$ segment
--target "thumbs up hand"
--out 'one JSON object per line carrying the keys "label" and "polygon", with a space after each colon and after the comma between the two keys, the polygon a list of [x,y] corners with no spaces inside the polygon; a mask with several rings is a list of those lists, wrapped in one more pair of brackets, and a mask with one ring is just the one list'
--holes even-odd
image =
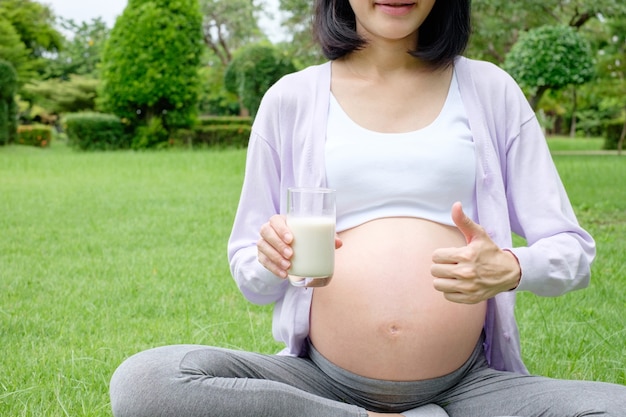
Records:
{"label": "thumbs up hand", "polygon": [[516,257],[510,252],[499,248],[493,241],[482,227],[474,222],[463,211],[461,204],[457,202],[452,207],[452,220],[466,239],[467,245],[459,248],[442,248],[434,251],[432,259],[431,273],[434,278],[434,288],[443,293],[446,299],[459,303],[474,304],[488,299],[501,292],[508,291],[518,286],[521,275],[521,270]]}

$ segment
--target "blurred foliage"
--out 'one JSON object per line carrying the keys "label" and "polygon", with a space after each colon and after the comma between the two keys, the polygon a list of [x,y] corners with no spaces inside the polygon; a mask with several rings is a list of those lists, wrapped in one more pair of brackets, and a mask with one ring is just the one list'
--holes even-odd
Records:
{"label": "blurred foliage", "polygon": [[128,148],[130,145],[128,137],[125,127],[121,119],[115,115],[92,112],[81,112],[79,113],[71,113],[64,116],[62,120],[62,126],[68,137],[68,142],[71,146],[81,150],[91,151],[96,150],[112,150]]}
{"label": "blurred foliage", "polygon": [[[25,83],[45,70],[46,64],[45,55],[57,53],[62,47],[63,36],[55,27],[55,17],[48,5],[31,0],[0,0],[0,33],[2,41],[0,48],[0,58],[5,59],[12,63],[18,72],[21,83]],[[4,55],[1,49],[11,50],[10,55]],[[14,30],[7,29],[7,22]]]}
{"label": "blurred foliage", "polygon": [[37,124],[35,125],[29,125],[19,126],[17,130],[17,138],[15,142],[16,144],[40,147],[49,147],[52,140],[52,129],[50,126]]}
{"label": "blurred foliage", "polygon": [[15,99],[15,95],[18,87],[17,80],[17,74],[12,64],[8,61],[0,60],[0,146],[14,142],[17,134],[17,108]]}
{"label": "blurred foliage", "polygon": [[297,68],[302,68],[313,64],[317,64],[325,61],[321,49],[314,40],[311,29],[313,14],[313,2],[304,0],[280,0],[280,9],[286,12],[286,17],[283,22],[284,29],[290,34],[291,39],[279,45],[285,52],[291,56]]}
{"label": "blurred foliage", "polygon": [[240,107],[237,95],[229,91],[225,87],[224,78],[225,68],[220,62],[215,64],[207,65],[200,69],[200,74],[202,81],[202,90],[199,103],[199,110],[201,114],[216,115],[238,115],[240,112]]}
{"label": "blurred foliage", "polygon": [[28,80],[36,76],[34,69],[34,63],[30,57],[29,51],[21,39],[18,33],[10,21],[0,15],[0,44],[0,59],[10,62],[15,69],[19,80]]}
{"label": "blurred foliage", "polygon": [[118,18],[104,49],[101,73],[102,83],[100,103],[104,111],[115,114],[127,121],[133,129],[150,124],[153,118],[160,119],[162,127],[167,131],[177,128],[191,126],[197,113],[197,105],[200,88],[199,68],[202,54],[202,20],[196,0],[130,0],[123,14]]}
{"label": "blurred foliage", "polygon": [[48,59],[48,63],[43,74],[43,78],[57,78],[68,79],[73,75],[88,75],[94,77],[98,77],[98,71],[102,53],[105,44],[110,34],[110,30],[102,19],[98,17],[88,22],[77,23],[73,20],[60,18],[60,25],[68,35],[63,41],[61,51],[53,55]]}
{"label": "blurred foliage", "polygon": [[284,54],[277,48],[268,43],[249,44],[238,50],[225,72],[225,88],[239,97],[242,105],[252,117],[256,114],[262,98],[268,88],[284,75],[295,71],[295,67],[289,57]]}
{"label": "blurred foliage", "polygon": [[199,0],[201,12],[203,16],[203,39],[209,49],[224,67],[229,64],[235,50],[247,44],[268,39],[259,27],[258,22],[259,16],[262,12],[262,4],[257,0]]}
{"label": "blurred foliage", "polygon": [[[53,124],[55,115],[80,110],[102,110],[116,113],[132,128],[143,126],[142,132],[152,132],[163,140],[177,128],[192,125],[197,113],[215,115],[255,114],[260,99],[270,85],[282,74],[325,61],[313,39],[311,29],[313,1],[305,0],[279,0],[281,26],[285,40],[271,46],[258,21],[266,13],[267,0],[131,0],[113,30],[108,29],[100,17],[89,22],[77,22],[55,16],[44,0],[0,0],[0,58],[13,64],[18,76],[21,118],[24,122],[42,121]],[[574,87],[579,81],[587,79],[587,65],[571,64],[574,73],[549,73],[545,66],[534,75],[535,85],[519,78],[548,133],[575,132],[579,135],[604,135],[609,124],[626,119],[626,76],[624,72],[626,57],[626,3],[622,0],[529,0],[522,2],[503,0],[472,0],[473,31],[466,56],[490,61],[505,67],[518,79],[523,70],[518,64],[504,65],[513,48],[527,49],[521,56],[536,59],[528,46],[519,45],[521,38],[541,27],[572,27],[576,35],[588,41],[596,77]],[[554,45],[540,45],[535,55],[545,54],[542,66],[550,59],[563,67],[571,59]],[[280,52],[271,54],[255,49],[255,44],[271,47]],[[235,64],[233,59],[250,54]],[[569,34],[558,42],[562,46]],[[156,116],[161,122],[150,122]]]}
{"label": "blurred foliage", "polygon": [[58,78],[41,81],[36,81],[24,87],[22,91],[21,98],[31,103],[31,109],[35,104],[44,109],[50,115],[56,115],[64,113],[95,110],[96,108],[96,96],[98,87],[100,83],[99,80],[85,76],[75,75],[66,80]]}
{"label": "blurred foliage", "polygon": [[564,25],[578,29],[585,30],[592,24],[600,20],[626,17],[626,3],[622,0],[526,0],[522,2],[505,0],[472,0],[473,33],[468,50],[468,56],[489,61],[499,64],[503,63],[508,52],[517,41],[521,33],[540,26],[557,26]]}
{"label": "blurred foliage", "polygon": [[548,89],[559,90],[569,85],[581,85],[591,80],[595,72],[591,49],[589,43],[575,30],[568,26],[541,26],[523,33],[507,55],[503,66],[516,80],[522,88],[530,92],[532,107],[536,108],[538,103],[542,96]]}

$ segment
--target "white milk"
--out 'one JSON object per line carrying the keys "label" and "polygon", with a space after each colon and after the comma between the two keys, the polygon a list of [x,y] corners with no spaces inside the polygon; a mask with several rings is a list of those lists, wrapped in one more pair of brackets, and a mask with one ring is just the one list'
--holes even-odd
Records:
{"label": "white milk", "polygon": [[291,259],[291,267],[289,271],[290,275],[301,277],[328,277],[332,276],[334,268],[335,238],[335,220],[331,217],[299,217],[287,216],[287,224],[293,235],[292,249],[294,253]]}

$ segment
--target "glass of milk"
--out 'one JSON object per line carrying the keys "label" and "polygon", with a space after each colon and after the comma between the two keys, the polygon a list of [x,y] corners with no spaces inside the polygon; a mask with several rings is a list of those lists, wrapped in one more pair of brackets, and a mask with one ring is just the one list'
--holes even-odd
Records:
{"label": "glass of milk", "polygon": [[302,287],[319,287],[328,285],[332,277],[334,268],[336,211],[335,206],[335,190],[324,188],[289,188],[286,219],[293,236],[291,266],[289,270],[289,279],[292,285]]}

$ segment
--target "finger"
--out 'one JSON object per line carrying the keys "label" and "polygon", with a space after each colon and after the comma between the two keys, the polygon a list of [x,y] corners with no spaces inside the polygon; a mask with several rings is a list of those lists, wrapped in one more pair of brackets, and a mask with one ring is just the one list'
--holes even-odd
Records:
{"label": "finger", "polygon": [[445,278],[453,280],[468,281],[478,279],[478,274],[474,267],[465,263],[452,264],[431,264],[431,275],[436,278]]}
{"label": "finger", "polygon": [[430,271],[431,275],[435,278],[454,279],[455,279],[453,275],[452,276],[452,271],[448,264],[432,264],[431,267]]}
{"label": "finger", "polygon": [[274,215],[269,219],[269,224],[278,236],[280,236],[283,241],[288,244],[291,244],[293,237],[292,233],[287,224],[285,215]]}
{"label": "finger", "polygon": [[290,261],[286,258],[266,241],[261,238],[257,243],[257,248],[258,252],[257,257],[259,261],[267,270],[280,277],[286,278],[289,272],[287,272],[291,265]]}
{"label": "finger", "polygon": [[464,304],[475,304],[486,299],[483,295],[483,292],[476,288],[470,283],[458,280],[450,279],[440,279],[436,278],[433,282],[434,288],[442,293],[447,300]]}
{"label": "finger", "polygon": [[[291,233],[284,222],[282,224],[280,220],[273,217],[269,222],[262,225],[260,232],[261,238],[257,246],[264,247],[266,245],[259,245],[264,242],[265,242],[286,259],[290,259],[293,254],[290,244],[293,239]],[[272,254],[268,251],[268,256]]]}
{"label": "finger", "polygon": [[458,254],[460,253],[459,248],[441,248],[434,251],[433,250],[432,261],[437,264],[454,264],[462,261],[464,259]]}
{"label": "finger", "polygon": [[451,216],[454,223],[457,227],[464,235],[468,244],[472,242],[475,239],[484,236],[485,232],[483,228],[472,220],[469,216],[467,216],[463,210],[462,205],[459,201],[453,204],[451,212]]}
{"label": "finger", "polygon": [[460,304],[476,304],[484,300],[480,298],[473,295],[469,295],[461,293],[444,293],[444,297],[448,300]]}

